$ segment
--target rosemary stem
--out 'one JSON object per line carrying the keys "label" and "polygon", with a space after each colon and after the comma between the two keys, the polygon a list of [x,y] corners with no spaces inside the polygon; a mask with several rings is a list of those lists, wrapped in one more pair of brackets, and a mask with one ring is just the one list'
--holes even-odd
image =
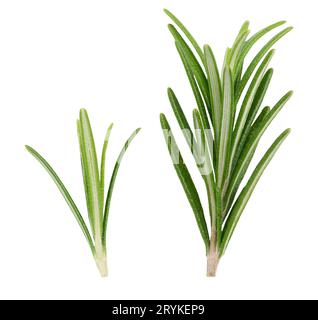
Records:
{"label": "rosemary stem", "polygon": [[107,277],[108,275],[107,258],[106,251],[104,247],[101,242],[102,241],[97,241],[95,247],[95,261],[98,269],[102,277]]}
{"label": "rosemary stem", "polygon": [[[219,259],[216,247],[216,240],[215,234],[216,236],[216,232],[212,232],[210,247],[210,249],[207,256],[207,277],[215,277],[219,261]],[[215,239],[213,239],[214,237],[215,237]]]}

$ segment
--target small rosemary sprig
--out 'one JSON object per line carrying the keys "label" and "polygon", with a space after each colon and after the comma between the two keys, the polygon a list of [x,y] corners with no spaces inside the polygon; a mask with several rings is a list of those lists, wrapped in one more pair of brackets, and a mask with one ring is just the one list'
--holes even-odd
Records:
{"label": "small rosemary sprig", "polygon": [[35,150],[29,146],[25,148],[37,159],[50,175],[60,191],[75,217],[89,245],[101,276],[105,277],[108,275],[106,247],[106,238],[107,224],[112,194],[118,170],[122,159],[130,143],[141,128],[136,129],[125,143],[118,157],[113,170],[106,197],[105,196],[105,188],[104,184],[105,176],[105,163],[107,147],[113,124],[110,125],[107,131],[103,146],[100,166],[99,168],[94,139],[88,115],[86,109],[81,109],[77,123],[77,128],[81,159],[83,180],[89,221],[91,229],[91,234],[79,210],[68,191],[59,177],[47,161]]}

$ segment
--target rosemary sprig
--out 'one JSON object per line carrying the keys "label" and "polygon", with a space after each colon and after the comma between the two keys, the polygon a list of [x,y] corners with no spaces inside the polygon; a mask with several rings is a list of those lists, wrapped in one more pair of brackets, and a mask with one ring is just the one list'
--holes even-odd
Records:
{"label": "rosemary sprig", "polygon": [[215,276],[219,262],[225,251],[241,215],[261,175],[278,149],[289,133],[290,129],[285,130],[274,142],[261,159],[243,188],[240,187],[262,136],[269,125],[292,95],[292,91],[283,96],[272,109],[266,106],[261,107],[264,98],[272,78],[273,70],[268,68],[274,53],[272,46],[293,28],[288,27],[279,32],[270,39],[251,60],[250,65],[244,66],[245,59],[253,46],[264,36],[273,30],[283,25],[285,21],[275,23],[263,29],[249,37],[249,22],[244,22],[231,48],[227,48],[222,69],[219,69],[211,47],[207,45],[201,47],[189,31],[176,16],[167,10],[163,10],[171,19],[175,25],[168,25],[187,75],[197,106],[193,113],[194,135],[175,93],[171,89],[167,91],[172,108],[202,177],[206,188],[209,206],[210,228],[208,226],[199,194],[189,172],[174,138],[169,124],[164,114],[160,115],[161,125],[172,161],[187,197],[193,210],[205,246],[207,257],[207,276]]}
{"label": "rosemary sprig", "polygon": [[83,232],[86,239],[87,240],[101,276],[106,277],[108,274],[107,261],[106,238],[107,224],[112,195],[117,174],[121,161],[130,143],[140,130],[140,128],[136,129],[125,143],[116,161],[108,188],[107,196],[104,195],[105,163],[107,147],[110,135],[113,125],[111,124],[107,131],[103,146],[100,169],[98,165],[97,157],[94,139],[88,115],[86,109],[81,109],[77,123],[77,128],[80,151],[83,180],[89,221],[91,229],[91,234],[79,210],[67,189],[50,164],[35,150],[29,146],[25,148],[37,159],[50,175],[70,208]]}

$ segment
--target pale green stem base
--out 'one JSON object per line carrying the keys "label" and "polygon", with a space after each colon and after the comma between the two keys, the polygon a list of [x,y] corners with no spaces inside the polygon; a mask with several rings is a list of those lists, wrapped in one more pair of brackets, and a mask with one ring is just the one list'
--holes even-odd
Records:
{"label": "pale green stem base", "polygon": [[100,258],[95,258],[96,264],[101,276],[103,277],[107,277],[108,276],[108,272],[107,261],[106,254],[104,257]]}
{"label": "pale green stem base", "polygon": [[95,259],[96,265],[102,277],[106,277],[108,276],[108,272],[107,259],[106,251],[101,244],[97,243],[96,248]]}

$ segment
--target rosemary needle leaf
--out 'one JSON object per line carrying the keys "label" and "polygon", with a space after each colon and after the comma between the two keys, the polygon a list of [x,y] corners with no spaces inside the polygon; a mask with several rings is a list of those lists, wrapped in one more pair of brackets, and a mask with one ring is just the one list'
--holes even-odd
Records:
{"label": "rosemary needle leaf", "polygon": [[290,132],[290,129],[287,129],[277,138],[268,150],[260,161],[255,169],[246,185],[242,191],[231,212],[226,222],[223,233],[222,238],[220,249],[220,257],[224,254],[235,228],[244,209],[254,189],[262,174],[280,146],[286,138]]}
{"label": "rosemary needle leaf", "polygon": [[233,70],[236,64],[237,60],[238,57],[243,48],[247,38],[249,34],[249,32],[248,30],[243,33],[242,33],[234,44],[231,50],[231,54],[229,58],[229,63],[231,70]]}
{"label": "rosemary needle leaf", "polygon": [[235,80],[239,74],[239,70],[242,68],[244,60],[246,56],[256,42],[272,30],[286,23],[285,21],[280,21],[278,22],[273,24],[261,30],[255,34],[247,41],[246,42],[237,60],[237,62],[234,70]]}
{"label": "rosemary needle leaf", "polygon": [[233,141],[231,153],[230,164],[230,169],[232,168],[235,155],[236,154],[238,145],[242,135],[244,129],[246,125],[247,118],[252,105],[259,86],[269,64],[274,54],[274,50],[271,50],[266,56],[257,71],[251,83],[241,106],[236,123],[233,135]]}
{"label": "rosemary needle leaf", "polygon": [[239,159],[240,154],[252,127],[252,124],[258,112],[268,88],[273,74],[273,69],[269,69],[265,74],[258,88],[256,93],[246,121],[246,123],[241,136],[237,149],[236,153],[234,156],[233,167],[235,167],[238,157]]}
{"label": "rosemary needle leaf", "polygon": [[289,28],[284,29],[265,44],[264,46],[258,53],[254,58],[248,67],[243,76],[241,81],[240,82],[238,89],[236,92],[236,101],[238,101],[246,85],[252,74],[259,62],[264,56],[271,47],[284,36],[288,33],[294,28],[290,27],[287,27]]}
{"label": "rosemary needle leaf", "polygon": [[[190,65],[187,59],[186,53],[184,51],[178,42],[176,42],[176,46],[185,69],[196,101],[200,114],[205,131],[206,136],[209,148],[213,153],[213,135],[211,129],[210,121],[211,121],[212,118],[211,109],[206,106],[203,101],[200,90],[199,89]],[[209,113],[210,119],[210,120],[209,120],[207,112]]]}
{"label": "rosemary needle leaf", "polygon": [[182,31],[188,39],[193,46],[200,58],[202,62],[203,64],[204,62],[204,56],[202,51],[200,47],[197,42],[191,34],[179,19],[170,12],[169,10],[165,9],[163,10]]}
{"label": "rosemary needle leaf", "polygon": [[207,139],[210,137],[206,133],[207,130],[204,128],[202,120],[199,112],[196,108],[193,111],[193,124],[195,129],[196,143],[196,147],[194,151],[197,163],[197,165],[204,180],[209,179],[205,176],[213,175],[213,168],[212,161],[210,157],[209,150],[207,143]]}
{"label": "rosemary needle leaf", "polygon": [[[225,198],[225,205],[223,209],[223,219],[225,219],[230,208],[232,204],[237,191],[241,183],[250,164],[256,150],[258,144],[256,144],[250,154],[240,174],[240,175],[236,181],[236,185],[231,189],[230,198]],[[266,118],[270,111],[270,107],[264,107],[262,111],[255,121],[250,130],[249,135],[247,138],[247,145],[248,143],[248,137],[252,140],[255,134],[259,129],[262,124],[264,119]]]}
{"label": "rosemary needle leaf", "polygon": [[91,228],[93,235],[95,234],[95,219],[91,206],[91,194],[89,188],[87,160],[85,151],[84,150],[84,143],[83,132],[82,128],[81,123],[78,119],[77,122],[77,131],[79,144],[80,148],[80,152],[81,164],[83,180],[85,195],[87,208],[88,216]]}
{"label": "rosemary needle leaf", "polygon": [[183,48],[178,41],[177,43],[176,41],[176,46],[185,69],[190,84],[197,104],[199,111],[201,115],[205,130],[206,129],[210,129],[210,124],[209,119],[207,113],[211,110],[207,110],[201,95],[200,89],[199,89],[189,62],[186,53]]}
{"label": "rosemary needle leaf", "polygon": [[196,58],[194,54],[182,37],[173,25],[168,25],[168,28],[173,36],[176,42],[178,42],[181,47],[186,55],[194,75],[197,81],[203,97],[207,106],[210,106],[210,102],[208,82],[204,72],[200,64]]}
{"label": "rosemary needle leaf", "polygon": [[231,198],[231,193],[235,190],[235,186],[236,186],[241,176],[246,169],[246,165],[248,164],[250,157],[253,153],[260,139],[267,128],[276,116],[292,95],[292,91],[290,91],[279,100],[278,102],[268,114],[263,121],[257,128],[253,134],[253,135],[246,145],[238,162],[235,168],[231,177],[228,192]]}
{"label": "rosemary needle leaf", "polygon": [[223,186],[224,177],[227,175],[228,171],[229,154],[231,146],[231,139],[233,123],[233,116],[234,108],[233,110],[234,100],[234,90],[231,72],[230,68],[226,67],[224,72],[223,95],[223,103],[221,124],[219,145],[218,160],[217,181],[217,185],[219,189]]}
{"label": "rosemary needle leaf", "polygon": [[95,241],[101,237],[102,231],[102,221],[103,213],[101,205],[102,205],[102,201],[100,189],[100,185],[99,170],[96,153],[95,144],[91,127],[87,112],[85,109],[80,109],[80,122],[81,128],[83,135],[83,155],[86,160],[85,166],[87,169],[87,179],[89,194],[90,206],[91,210],[91,214],[94,218],[94,235]]}
{"label": "rosemary needle leaf", "polygon": [[199,109],[194,109],[193,112],[193,125],[195,129],[195,135],[197,144],[196,145],[197,148],[196,149],[197,152],[200,157],[204,157],[205,155],[206,145],[205,132],[201,118],[200,114],[198,110]]}
{"label": "rosemary needle leaf", "polygon": [[110,135],[113,127],[113,124],[109,124],[111,125],[108,127],[104,141],[102,152],[101,160],[100,173],[100,185],[102,201],[102,207],[104,206],[103,201],[104,203],[104,193],[105,175],[105,167],[106,153]]}
{"label": "rosemary needle leaf", "polygon": [[132,141],[141,129],[142,128],[137,128],[131,135],[125,143],[118,157],[114,167],[109,185],[105,204],[103,219],[103,223],[102,240],[104,246],[106,247],[106,237],[107,225],[109,214],[110,207],[114,186],[119,168],[123,157]]}
{"label": "rosemary needle leaf", "polygon": [[65,200],[75,217],[88,243],[94,256],[95,252],[94,244],[89,231],[84,221],[82,216],[75,203],[70,195],[68,191],[54,170],[46,160],[35,150],[31,147],[26,145],[25,147],[30,154],[36,158],[39,162],[45,169],[49,174],[60,191]]}
{"label": "rosemary needle leaf", "polygon": [[215,129],[215,140],[218,141],[219,137],[220,127],[221,123],[222,101],[222,94],[220,78],[218,68],[211,48],[207,45],[204,46],[204,51],[206,62],[206,67],[207,71],[209,88],[211,105],[212,111],[212,123]]}
{"label": "rosemary needle leaf", "polygon": [[168,88],[168,95],[170,103],[181,130],[189,147],[191,151],[192,154],[194,152],[193,151],[196,146],[196,142],[192,131],[188,122],[180,105],[179,101],[178,101],[176,96],[171,88]]}
{"label": "rosemary needle leaf", "polygon": [[209,247],[209,235],[202,205],[197,191],[191,176],[184,162],[171,130],[168,122],[164,114],[160,114],[160,119],[161,125],[169,153],[171,157],[173,164],[186,195],[194,213],[198,227],[200,231],[203,240],[205,245],[207,251]]}

